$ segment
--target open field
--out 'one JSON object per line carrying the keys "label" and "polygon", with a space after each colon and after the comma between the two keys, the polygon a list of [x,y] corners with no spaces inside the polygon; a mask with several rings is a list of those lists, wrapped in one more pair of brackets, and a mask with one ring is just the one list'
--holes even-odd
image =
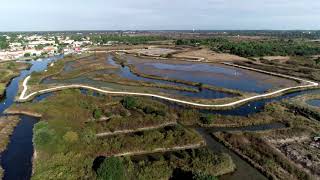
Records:
{"label": "open field", "polygon": [[166,57],[170,54],[175,53],[179,50],[177,49],[162,48],[156,47],[152,47],[152,46],[145,49],[137,49],[127,50],[124,52],[131,54],[136,54],[140,56],[144,56],[157,57]]}
{"label": "open field", "polygon": [[193,59],[206,62],[217,62],[236,61],[243,61],[248,59],[242,57],[226,53],[220,53],[212,51],[206,48],[202,48],[204,49],[186,51],[184,52],[173,54],[172,57],[180,59]]}

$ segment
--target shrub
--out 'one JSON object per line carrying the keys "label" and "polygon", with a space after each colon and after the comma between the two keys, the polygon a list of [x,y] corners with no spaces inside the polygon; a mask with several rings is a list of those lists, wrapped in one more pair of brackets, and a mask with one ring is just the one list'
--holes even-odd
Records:
{"label": "shrub", "polygon": [[122,104],[125,108],[130,109],[132,109],[136,107],[137,105],[136,99],[132,97],[125,97],[122,102]]}
{"label": "shrub", "polygon": [[74,142],[78,141],[78,134],[76,132],[72,131],[68,131],[63,137],[63,139],[67,142],[73,143]]}
{"label": "shrub", "polygon": [[163,110],[157,110],[156,113],[157,115],[162,116],[166,116],[166,112]]}
{"label": "shrub", "polygon": [[100,180],[121,180],[125,179],[124,177],[125,171],[123,163],[120,158],[114,157],[109,157],[111,158],[106,158],[100,166],[98,170],[97,171],[97,179]]}
{"label": "shrub", "polygon": [[30,57],[32,55],[30,53],[26,53],[25,52],[24,57]]}
{"label": "shrub", "polygon": [[96,119],[100,119],[102,115],[102,113],[101,109],[98,108],[94,110],[93,113],[93,117]]}
{"label": "shrub", "polygon": [[53,130],[50,130],[47,122],[42,121],[38,123],[34,126],[34,138],[33,140],[37,146],[44,146],[48,145],[52,141],[54,137],[54,133]]}
{"label": "shrub", "polygon": [[206,114],[202,115],[200,119],[203,124],[212,124],[214,119],[214,115],[212,114]]}

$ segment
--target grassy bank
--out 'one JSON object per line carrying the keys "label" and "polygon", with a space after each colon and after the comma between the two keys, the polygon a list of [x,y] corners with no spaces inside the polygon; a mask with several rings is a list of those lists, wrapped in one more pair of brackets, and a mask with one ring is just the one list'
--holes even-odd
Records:
{"label": "grassy bank", "polygon": [[4,95],[6,88],[10,81],[15,77],[19,75],[21,70],[26,69],[30,66],[29,65],[25,63],[21,63],[15,62],[11,61],[13,62],[8,62],[0,63],[0,101]]}
{"label": "grassy bank", "polygon": [[121,77],[115,74],[97,74],[91,79],[98,81],[115,83],[117,84],[129,86],[133,86],[142,87],[140,86],[156,88],[169,89],[181,91],[186,91],[196,93],[200,91],[197,89],[180,86],[171,85],[167,85],[159,83],[146,82],[142,81],[129,80]]}
{"label": "grassy bank", "polygon": [[178,113],[179,117],[179,122],[185,125],[197,125],[203,127],[240,127],[244,126],[257,125],[273,123],[277,122],[284,123],[288,122],[286,114],[284,113],[285,109],[284,107],[276,103],[271,103],[266,105],[264,109],[261,112],[246,116],[240,116],[224,115],[212,113],[208,112],[209,113],[201,113],[199,110],[191,108],[177,108]]}
{"label": "grassy bank", "polygon": [[72,55],[64,57],[64,58],[54,63],[54,66],[49,66],[47,70],[48,71],[38,72],[34,72],[31,74],[31,78],[32,77],[28,83],[30,85],[39,85],[43,79],[57,75],[61,72],[62,72],[65,64],[67,62],[81,60],[82,58],[86,58],[92,56],[89,54],[84,54],[82,55],[78,55],[72,56]]}
{"label": "grassy bank", "polygon": [[319,107],[315,107],[308,104],[307,101],[309,100],[316,99],[320,99],[320,95],[318,94],[309,94],[305,95],[299,96],[290,100],[284,101],[284,103],[283,104],[289,108],[305,116],[313,118],[319,121],[320,117]]}

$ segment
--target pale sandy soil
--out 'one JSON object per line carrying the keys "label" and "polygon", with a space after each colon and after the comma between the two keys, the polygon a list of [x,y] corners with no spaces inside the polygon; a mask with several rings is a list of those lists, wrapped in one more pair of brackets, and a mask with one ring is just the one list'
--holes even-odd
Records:
{"label": "pale sandy soil", "polygon": [[263,58],[270,61],[275,61],[286,62],[290,60],[290,57],[288,56],[264,56]]}
{"label": "pale sandy soil", "polygon": [[243,61],[248,59],[241,57],[238,56],[225,53],[219,53],[212,51],[208,49],[201,49],[199,50],[192,50],[180,53],[173,55],[173,57],[180,58],[204,58],[204,61],[213,62],[217,62],[234,61]]}
{"label": "pale sandy soil", "polygon": [[310,57],[313,59],[315,59],[320,58],[320,55],[314,55]]}
{"label": "pale sandy soil", "polygon": [[135,49],[127,51],[129,53],[135,53],[142,54],[148,56],[159,56],[168,54],[176,52],[177,50],[166,48],[162,48],[152,47],[152,46],[146,49]]}

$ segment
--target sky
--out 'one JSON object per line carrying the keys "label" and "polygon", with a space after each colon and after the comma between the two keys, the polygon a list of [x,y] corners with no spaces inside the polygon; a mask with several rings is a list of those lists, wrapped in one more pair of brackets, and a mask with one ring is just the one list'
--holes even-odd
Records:
{"label": "sky", "polygon": [[76,0],[0,0],[0,31],[45,31],[68,30],[191,30],[194,28],[198,30],[251,30],[270,29],[277,30],[295,30],[299,29],[320,30],[320,0]]}

